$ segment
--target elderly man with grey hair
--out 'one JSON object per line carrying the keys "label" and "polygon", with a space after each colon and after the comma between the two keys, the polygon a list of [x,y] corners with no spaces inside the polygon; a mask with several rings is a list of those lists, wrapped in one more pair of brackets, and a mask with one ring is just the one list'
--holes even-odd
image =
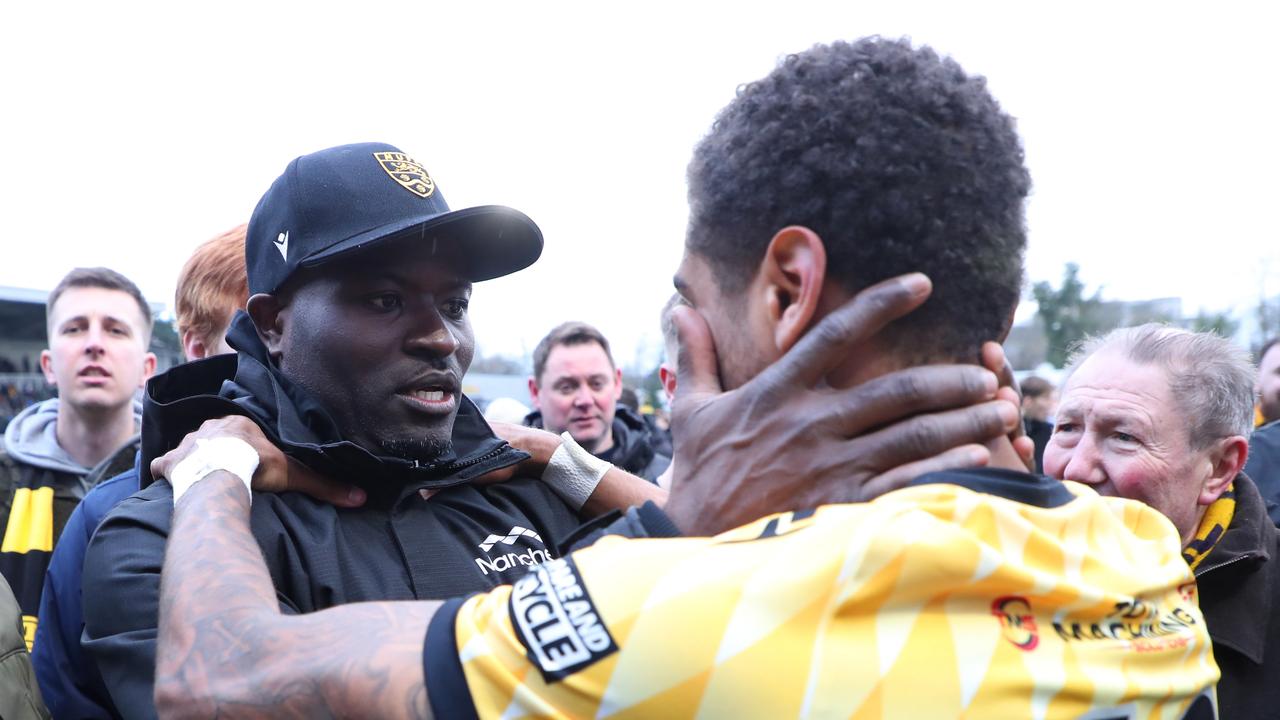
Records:
{"label": "elderly man with grey hair", "polygon": [[1254,372],[1248,353],[1215,335],[1150,324],[1117,330],[1086,342],[1070,363],[1053,434],[1044,454],[1044,471],[1053,477],[1089,484],[1101,494],[1137,499],[1164,513],[1183,539],[1184,555],[1196,576],[1201,604],[1222,676],[1218,690],[1222,718],[1280,717],[1280,619],[1275,619],[1273,601],[1280,592],[1280,531],[1271,523],[1256,485],[1243,473],[1252,423]]}

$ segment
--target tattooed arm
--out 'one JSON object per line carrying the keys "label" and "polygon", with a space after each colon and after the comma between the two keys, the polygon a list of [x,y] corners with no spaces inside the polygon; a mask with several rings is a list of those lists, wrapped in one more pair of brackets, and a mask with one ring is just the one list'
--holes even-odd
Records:
{"label": "tattooed arm", "polygon": [[217,471],[192,487],[177,504],[163,572],[156,684],[156,705],[161,717],[335,717],[430,718],[422,667],[422,651],[427,626],[439,603],[371,603],[353,604],[301,616],[281,615],[264,561],[249,528],[249,496],[241,481],[229,473]]}
{"label": "tattooed arm", "polygon": [[[219,469],[193,485],[176,504],[162,572],[155,694],[157,710],[162,717],[295,717],[430,718],[422,666],[423,647],[427,626],[440,603],[414,602],[352,604],[300,616],[281,615],[268,571],[249,526],[249,495],[242,480]],[[247,441],[259,454],[259,465],[253,476],[254,488],[281,489],[317,479],[307,478],[305,468],[290,466],[282,453],[264,438],[257,426],[241,417],[208,421],[177,448],[151,464],[153,475],[164,477],[195,448],[197,440],[231,436]]]}

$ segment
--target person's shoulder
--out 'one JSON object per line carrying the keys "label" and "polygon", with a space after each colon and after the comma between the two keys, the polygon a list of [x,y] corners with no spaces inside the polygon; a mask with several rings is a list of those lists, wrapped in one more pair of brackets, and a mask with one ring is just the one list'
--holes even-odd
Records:
{"label": "person's shoulder", "polygon": [[[98,591],[115,586],[120,577],[158,573],[163,560],[164,549],[172,526],[172,491],[167,483],[157,482],[122,499],[109,510],[93,532],[88,542],[83,569],[83,588]],[[90,615],[89,608],[99,603],[85,603],[86,618]]]}
{"label": "person's shoulder", "polygon": [[[930,544],[937,536],[957,533],[976,542],[999,548],[1011,538],[1033,537],[1051,554],[1075,545],[1074,529],[1083,523],[1093,528],[1091,540],[1118,548],[1123,547],[1166,572],[1170,565],[1180,573],[1186,573],[1185,562],[1181,560],[1181,542],[1175,529],[1161,513],[1140,501],[1101,496],[1087,485],[1056,480],[1042,475],[994,468],[978,468],[923,475],[904,488],[886,494],[867,504],[874,509],[866,521],[880,527],[888,536],[899,536],[915,544]],[[1102,564],[1128,562],[1118,555],[1106,558]],[[929,516],[928,524],[920,516]]]}
{"label": "person's shoulder", "polygon": [[139,479],[135,468],[131,468],[123,472],[107,479],[92,487],[75,511],[81,513],[87,523],[95,526],[120,502],[139,491]]}
{"label": "person's shoulder", "polygon": [[1266,460],[1272,463],[1280,461],[1280,419],[1258,427],[1252,433],[1249,440],[1250,452],[1250,460],[1257,458]]}
{"label": "person's shoulder", "polygon": [[172,505],[173,493],[172,486],[166,481],[157,481],[137,490],[128,496],[124,502],[133,505],[150,505],[158,503],[166,503]]}
{"label": "person's shoulder", "polygon": [[30,481],[31,473],[39,469],[30,463],[5,451],[0,446],[0,495],[4,496],[0,502],[6,501],[11,489],[26,486]]}
{"label": "person's shoulder", "polygon": [[20,472],[16,461],[12,457],[0,450],[0,488],[8,488],[18,483],[19,481]]}
{"label": "person's shoulder", "polygon": [[[150,485],[118,499],[103,515],[97,534],[119,530],[146,529],[166,535],[171,527],[172,503],[172,487],[166,482],[155,482]],[[121,485],[127,485],[127,479],[121,481]],[[112,489],[119,490],[126,489],[118,486]]]}
{"label": "person's shoulder", "polygon": [[14,481],[18,474],[18,467],[22,462],[8,452],[3,440],[3,433],[0,433],[0,486]]}
{"label": "person's shoulder", "polygon": [[1280,465],[1280,420],[1268,423],[1254,430],[1249,439],[1249,455],[1246,467],[1252,474],[1255,480],[1259,480],[1261,475],[1275,473],[1277,465]]}
{"label": "person's shoulder", "polygon": [[1276,419],[1268,422],[1254,429],[1252,436],[1255,437],[1280,438],[1280,419]]}
{"label": "person's shoulder", "polygon": [[342,512],[334,505],[300,492],[256,492],[252,493],[250,512],[251,526],[259,542],[264,542],[267,537],[292,537],[296,528],[305,527],[313,530],[340,522]]}
{"label": "person's shoulder", "polygon": [[539,479],[528,476],[517,476],[504,482],[488,484],[465,483],[444,488],[431,498],[431,504],[450,508],[477,518],[502,516],[509,519],[526,520],[540,531],[550,532],[552,536],[543,539],[557,541],[577,528],[581,523],[575,510]]}
{"label": "person's shoulder", "polygon": [[510,498],[541,503],[545,502],[549,505],[567,507],[548,485],[539,479],[528,475],[518,475],[504,482],[488,484],[466,483],[453,486],[442,491],[442,495],[458,499],[481,497],[488,499],[501,498]]}

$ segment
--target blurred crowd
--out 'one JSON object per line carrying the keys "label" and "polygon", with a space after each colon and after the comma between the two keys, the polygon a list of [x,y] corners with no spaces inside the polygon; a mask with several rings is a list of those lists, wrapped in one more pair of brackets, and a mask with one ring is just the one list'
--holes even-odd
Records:
{"label": "blurred crowd", "polygon": [[11,379],[0,379],[0,432],[20,412],[27,407],[38,402],[52,398],[55,390],[44,380],[25,375]]}

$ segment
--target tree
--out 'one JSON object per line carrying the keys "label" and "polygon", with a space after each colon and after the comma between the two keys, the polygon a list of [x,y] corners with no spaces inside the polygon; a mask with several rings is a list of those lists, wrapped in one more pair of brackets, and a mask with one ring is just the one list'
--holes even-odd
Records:
{"label": "tree", "polygon": [[1048,282],[1037,282],[1031,291],[1038,305],[1037,313],[1042,322],[1048,342],[1047,360],[1055,367],[1063,367],[1072,348],[1087,336],[1105,329],[1099,310],[1102,304],[1101,289],[1086,297],[1084,284],[1078,277],[1079,266],[1074,263],[1068,263],[1065,268],[1061,287],[1055,288]]}
{"label": "tree", "polygon": [[1255,315],[1257,322],[1257,330],[1252,343],[1256,350],[1271,339],[1280,335],[1280,300],[1274,299],[1269,300],[1265,297],[1260,297],[1259,302],[1255,310]]}
{"label": "tree", "polygon": [[469,368],[470,372],[506,375],[528,375],[530,364],[523,360],[498,354],[492,355],[487,355],[477,352]]}
{"label": "tree", "polygon": [[155,354],[157,358],[157,372],[162,372],[173,366],[184,362],[184,357],[181,339],[172,320],[158,319],[154,323],[149,351]]}
{"label": "tree", "polygon": [[1239,328],[1240,323],[1228,311],[1209,313],[1202,310],[1192,320],[1192,330],[1199,332],[1213,332],[1224,338],[1230,339],[1235,335]]}

